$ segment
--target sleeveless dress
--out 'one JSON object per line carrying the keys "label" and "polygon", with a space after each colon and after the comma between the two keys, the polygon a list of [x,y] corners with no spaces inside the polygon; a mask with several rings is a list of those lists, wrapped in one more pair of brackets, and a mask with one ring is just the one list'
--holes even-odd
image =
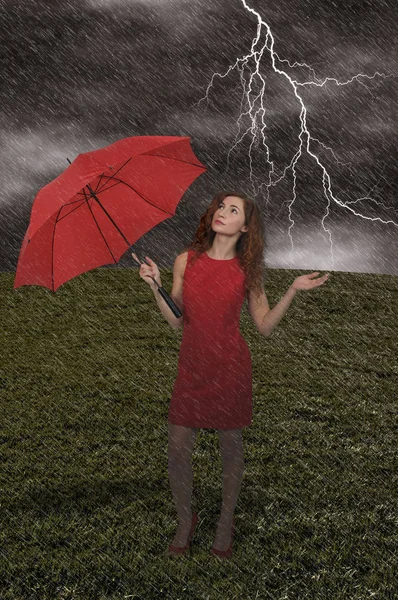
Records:
{"label": "sleeveless dress", "polygon": [[196,428],[228,429],[241,428],[251,425],[252,419],[252,363],[249,349],[239,330],[239,321],[245,293],[244,284],[245,275],[237,256],[228,260],[220,260],[209,257],[206,252],[200,254],[194,264],[189,263],[195,251],[189,250],[184,276],[182,296],[183,300],[183,332],[178,362],[178,373],[173,389],[168,414],[168,421],[173,424]]}

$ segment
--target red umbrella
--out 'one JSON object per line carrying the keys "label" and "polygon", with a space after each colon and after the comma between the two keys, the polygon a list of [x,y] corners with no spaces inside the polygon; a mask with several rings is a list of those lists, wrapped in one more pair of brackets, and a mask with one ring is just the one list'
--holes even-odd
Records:
{"label": "red umbrella", "polygon": [[85,272],[107,264],[116,263],[131,245],[156,225],[175,214],[176,207],[188,187],[206,168],[197,158],[191,149],[189,137],[163,136],[141,136],[122,139],[104,148],[78,155],[64,172],[40,190],[33,203],[30,222],[21,247],[14,284],[14,289],[23,285],[37,285],[46,287],[55,292],[63,283]]}

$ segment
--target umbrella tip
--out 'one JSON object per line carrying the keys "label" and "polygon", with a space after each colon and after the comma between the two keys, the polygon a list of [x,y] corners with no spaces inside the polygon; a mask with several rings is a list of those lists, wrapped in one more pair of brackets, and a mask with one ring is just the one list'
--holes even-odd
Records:
{"label": "umbrella tip", "polygon": [[70,164],[72,164],[70,160],[69,159],[68,157],[67,160],[69,163]]}

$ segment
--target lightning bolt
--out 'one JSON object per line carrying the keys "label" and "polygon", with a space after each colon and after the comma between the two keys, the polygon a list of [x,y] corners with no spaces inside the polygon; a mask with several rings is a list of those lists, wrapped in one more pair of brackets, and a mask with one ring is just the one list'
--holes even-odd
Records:
{"label": "lightning bolt", "polygon": [[[268,205],[270,188],[277,186],[291,171],[293,180],[292,198],[288,205],[289,223],[288,233],[291,243],[291,255],[294,251],[293,239],[290,231],[293,227],[292,208],[297,199],[296,190],[297,164],[305,150],[322,172],[322,183],[324,195],[326,199],[326,209],[322,221],[322,227],[329,240],[332,260],[334,266],[333,244],[331,231],[324,225],[332,202],[361,218],[386,224],[392,224],[398,227],[398,223],[392,220],[384,220],[380,217],[369,217],[353,207],[356,203],[367,200],[387,210],[391,209],[369,196],[346,202],[341,201],[333,191],[331,178],[327,169],[316,152],[316,148],[321,148],[332,155],[337,164],[350,164],[339,162],[332,149],[311,135],[307,122],[307,109],[299,89],[310,86],[324,87],[328,82],[340,86],[347,86],[355,81],[364,86],[369,91],[363,80],[378,78],[396,77],[396,75],[376,72],[371,76],[360,73],[343,82],[329,76],[322,79],[317,78],[315,71],[309,64],[297,62],[291,64],[288,60],[280,58],[274,49],[274,39],[269,25],[261,18],[260,14],[250,7],[245,0],[241,0],[245,9],[257,18],[257,33],[252,42],[250,53],[236,60],[235,64],[230,66],[224,74],[214,73],[207,88],[205,96],[192,106],[197,106],[207,98],[215,77],[225,78],[236,68],[238,69],[243,90],[238,121],[238,131],[233,145],[228,152],[226,171],[228,168],[230,155],[247,134],[252,134],[252,139],[249,150],[250,170],[250,179],[255,197],[265,185],[266,190],[266,206]],[[264,53],[270,57],[273,71],[287,80],[300,106],[300,131],[298,137],[298,147],[290,162],[279,175],[275,172],[274,161],[270,161],[270,152],[265,136],[266,127],[264,102],[265,88],[265,80],[260,71],[260,65]],[[252,149],[254,144],[258,147],[258,136],[261,140],[269,167],[267,180],[256,189],[252,171]],[[301,82],[289,74],[288,70],[299,68],[308,72],[308,80]],[[247,115],[252,125],[241,133],[241,121]],[[249,70],[250,78],[246,83],[244,76],[245,67]],[[256,94],[252,88],[259,84],[260,89]],[[254,60],[254,68],[250,69],[249,62]],[[243,106],[246,101],[247,110],[243,113]],[[254,109],[257,102],[260,107]],[[263,36],[264,42],[260,41]]]}

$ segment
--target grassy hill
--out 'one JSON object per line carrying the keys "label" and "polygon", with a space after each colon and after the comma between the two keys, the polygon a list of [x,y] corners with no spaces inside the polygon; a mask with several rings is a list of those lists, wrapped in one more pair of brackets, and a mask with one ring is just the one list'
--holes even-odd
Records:
{"label": "grassy hill", "polygon": [[[1,461],[0,596],[2,600],[107,599],[282,599],[353,600],[398,598],[397,519],[398,277],[331,272],[328,282],[314,291],[299,291],[283,319],[269,339],[258,334],[245,306],[241,315],[241,332],[249,345],[253,364],[253,425],[243,430],[246,469],[236,510],[236,529],[232,561],[223,562],[209,555],[221,506],[222,472],[217,430],[199,430],[193,456],[194,480],[193,507],[200,519],[192,545],[192,557],[165,558],[164,551],[174,536],[177,521],[167,473],[167,411],[175,378],[183,329],[172,330],[158,309],[153,293],[134,269],[97,269],[64,284],[55,294],[36,285],[13,289],[14,273],[0,273],[0,445]],[[271,308],[279,301],[295,277],[308,271],[269,270],[265,287]],[[172,270],[161,270],[163,287],[171,291]]]}

